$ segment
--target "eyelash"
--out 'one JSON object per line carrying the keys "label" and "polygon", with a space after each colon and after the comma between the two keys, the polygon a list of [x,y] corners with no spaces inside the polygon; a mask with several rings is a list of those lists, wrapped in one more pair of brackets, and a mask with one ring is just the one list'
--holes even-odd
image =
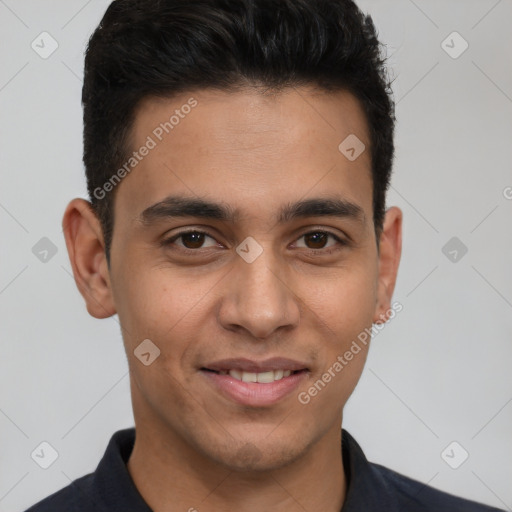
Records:
{"label": "eyelash", "polygon": [[[336,248],[318,249],[307,249],[305,250],[312,254],[324,254],[328,255],[339,250],[343,247],[349,245],[349,242],[343,239],[331,232],[318,229],[320,230],[315,230],[304,233],[297,239],[299,239],[308,235],[317,234],[324,234],[333,237],[341,247]],[[162,240],[161,245],[164,246],[168,246],[173,245],[174,242],[181,237],[188,234],[198,234],[205,235],[215,240],[215,237],[207,232],[194,229],[182,231],[167,239]],[[201,251],[201,248],[197,249],[191,249],[180,247],[177,250],[185,254],[196,255]]]}

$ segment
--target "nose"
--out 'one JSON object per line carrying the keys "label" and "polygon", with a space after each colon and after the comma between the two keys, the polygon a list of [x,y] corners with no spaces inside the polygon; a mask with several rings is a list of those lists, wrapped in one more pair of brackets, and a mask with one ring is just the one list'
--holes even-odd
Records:
{"label": "nose", "polygon": [[277,258],[274,258],[270,249],[266,249],[253,261],[249,263],[240,257],[234,264],[235,268],[229,273],[228,284],[225,289],[219,313],[219,321],[226,330],[246,330],[253,338],[266,339],[279,329],[286,330],[298,325],[300,318],[300,312],[299,301],[293,291],[293,284],[290,280],[289,275]]}

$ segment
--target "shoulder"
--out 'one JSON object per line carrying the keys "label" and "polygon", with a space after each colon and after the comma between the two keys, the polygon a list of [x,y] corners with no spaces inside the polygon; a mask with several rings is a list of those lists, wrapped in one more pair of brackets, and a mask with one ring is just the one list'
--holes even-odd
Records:
{"label": "shoulder", "polygon": [[397,512],[401,511],[414,512],[503,512],[498,509],[453,495],[436,489],[379,464],[368,461],[361,448],[354,438],[343,428],[342,435],[342,446],[343,462],[349,482],[346,501],[343,512],[353,512],[361,510],[384,510],[388,512]]}
{"label": "shoulder", "polygon": [[128,472],[126,465],[134,445],[135,435],[135,428],[130,428],[118,431],[113,434],[101,459],[95,471],[72,481],[69,485],[57,491],[29,508],[24,512],[97,512],[101,510],[140,510],[146,512],[150,511],[135,487]]}
{"label": "shoulder", "polygon": [[388,488],[389,492],[397,497],[397,500],[405,510],[447,512],[501,512],[499,509],[465,499],[434,488],[399,473],[395,471],[378,464],[370,463],[372,470],[379,474],[384,485]]}
{"label": "shoulder", "polygon": [[94,493],[92,489],[93,472],[75,480],[70,484],[43,499],[29,508],[25,512],[89,512],[87,511],[96,512],[101,509],[95,504]]}

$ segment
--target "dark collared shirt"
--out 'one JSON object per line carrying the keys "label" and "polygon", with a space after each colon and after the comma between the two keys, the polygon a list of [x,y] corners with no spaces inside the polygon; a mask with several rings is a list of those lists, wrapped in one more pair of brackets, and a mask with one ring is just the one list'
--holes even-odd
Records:
{"label": "dark collared shirt", "polygon": [[[342,457],[347,480],[346,500],[340,512],[501,512],[497,509],[453,496],[418,482],[380,465],[368,462],[362,450],[354,439],[346,430],[342,430]],[[126,464],[133,449],[135,438],[135,428],[117,431],[112,437],[104,455],[95,472],[80,478],[30,508],[25,512],[152,512],[136,488],[127,469]]]}

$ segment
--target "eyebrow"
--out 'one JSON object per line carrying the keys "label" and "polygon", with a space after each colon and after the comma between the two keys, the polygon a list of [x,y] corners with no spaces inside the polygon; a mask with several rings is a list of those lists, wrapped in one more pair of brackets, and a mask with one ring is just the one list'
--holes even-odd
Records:
{"label": "eyebrow", "polygon": [[[199,198],[180,196],[170,196],[145,209],[140,215],[138,219],[143,225],[148,226],[159,221],[177,218],[191,217],[235,223],[239,220],[241,213],[239,209],[234,208],[228,204],[220,202],[219,203]],[[313,198],[292,203],[288,203],[282,206],[277,215],[277,222],[283,224],[295,219],[314,217],[334,217],[354,220],[364,224],[366,220],[366,216],[361,206],[341,198]]]}

